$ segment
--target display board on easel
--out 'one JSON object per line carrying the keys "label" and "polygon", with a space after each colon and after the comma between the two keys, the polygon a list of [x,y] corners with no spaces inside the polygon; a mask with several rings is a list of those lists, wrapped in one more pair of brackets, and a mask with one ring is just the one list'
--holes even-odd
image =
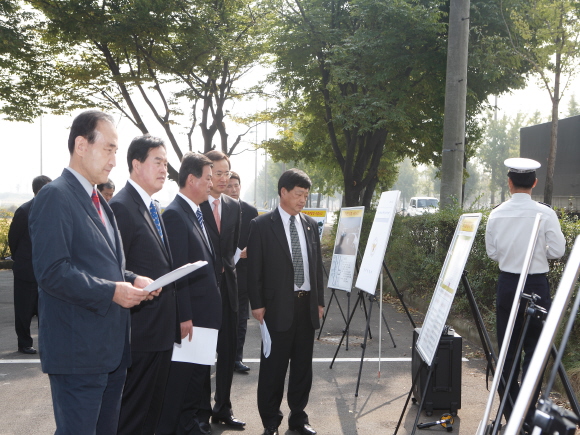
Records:
{"label": "display board on easel", "polygon": [[481,220],[481,213],[463,214],[459,220],[432,298],[416,344],[417,350],[427,365],[431,366],[436,350],[460,281]]}
{"label": "display board on easel", "polygon": [[357,207],[346,207],[341,209],[339,219],[328,282],[328,288],[342,290],[350,292],[352,288],[352,283],[354,278],[356,262],[361,230],[364,214],[364,205]]}
{"label": "display board on easel", "polygon": [[323,232],[327,217],[327,209],[323,208],[303,208],[302,213],[309,216],[314,219],[317,223],[318,233],[319,231],[319,237],[322,238]]}
{"label": "display board on easel", "polygon": [[379,275],[381,271],[386,250],[396,212],[396,208],[399,200],[400,191],[394,191],[382,192],[367,243],[355,287],[361,290],[374,295],[376,290]]}

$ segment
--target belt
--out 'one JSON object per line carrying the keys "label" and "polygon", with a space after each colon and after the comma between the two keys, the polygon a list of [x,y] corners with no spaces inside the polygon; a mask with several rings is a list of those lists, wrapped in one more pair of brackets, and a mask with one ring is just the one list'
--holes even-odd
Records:
{"label": "belt", "polygon": [[310,291],[306,291],[300,290],[298,291],[294,291],[295,297],[300,298],[308,296],[310,293]]}
{"label": "belt", "polygon": [[[517,276],[519,276],[522,274],[516,273],[507,272],[503,271],[500,271],[500,273],[505,274]],[[546,273],[534,273],[536,274],[529,273],[528,276],[543,276],[547,275],[547,271]]]}

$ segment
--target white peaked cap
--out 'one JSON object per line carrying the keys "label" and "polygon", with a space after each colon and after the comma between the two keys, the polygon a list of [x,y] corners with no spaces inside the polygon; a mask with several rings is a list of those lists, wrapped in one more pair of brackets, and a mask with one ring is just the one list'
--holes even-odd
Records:
{"label": "white peaked cap", "polygon": [[504,161],[504,165],[509,168],[509,172],[524,173],[533,172],[537,169],[541,167],[540,163],[532,159],[524,158],[509,158]]}

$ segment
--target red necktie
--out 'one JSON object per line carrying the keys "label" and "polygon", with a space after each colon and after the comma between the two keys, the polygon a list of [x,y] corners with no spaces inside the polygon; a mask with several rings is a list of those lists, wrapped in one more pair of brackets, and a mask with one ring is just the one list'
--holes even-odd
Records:
{"label": "red necktie", "polygon": [[221,200],[217,199],[213,201],[214,206],[213,211],[214,218],[218,229],[218,232],[221,232],[221,221],[219,213],[219,205],[220,201]]}
{"label": "red necktie", "polygon": [[95,189],[94,188],[91,196],[93,203],[95,206],[103,224],[105,224],[104,218],[102,213],[100,205],[100,201]]}

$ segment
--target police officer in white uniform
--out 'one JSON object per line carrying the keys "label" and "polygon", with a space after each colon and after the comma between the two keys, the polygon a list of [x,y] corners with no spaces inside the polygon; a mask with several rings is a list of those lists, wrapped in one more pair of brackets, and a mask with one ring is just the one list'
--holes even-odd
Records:
{"label": "police officer in white uniform", "polygon": [[[541,166],[539,162],[524,158],[509,158],[503,163],[509,168],[508,183],[512,198],[497,207],[490,213],[486,229],[486,247],[488,256],[499,263],[500,274],[498,279],[496,301],[496,314],[497,336],[500,348],[503,342],[511,309],[536,215],[541,212],[540,228],[524,290],[525,294],[535,294],[540,297],[535,303],[548,311],[551,303],[547,274],[549,270],[548,259],[558,259],[565,253],[565,240],[556,214],[550,206],[531,200],[532,189],[537,185],[536,170]],[[514,360],[517,364],[514,379],[509,391],[514,404],[519,391],[518,376],[520,371],[521,355],[515,355],[523,323],[526,303],[521,302],[503,371],[503,379],[507,382]],[[525,338],[523,348],[524,353],[522,380],[525,375],[542,329],[542,323],[532,319]],[[508,421],[512,408],[508,400],[504,409],[504,416]],[[501,381],[499,391],[503,398],[504,389]],[[533,406],[527,416],[533,417]]]}

